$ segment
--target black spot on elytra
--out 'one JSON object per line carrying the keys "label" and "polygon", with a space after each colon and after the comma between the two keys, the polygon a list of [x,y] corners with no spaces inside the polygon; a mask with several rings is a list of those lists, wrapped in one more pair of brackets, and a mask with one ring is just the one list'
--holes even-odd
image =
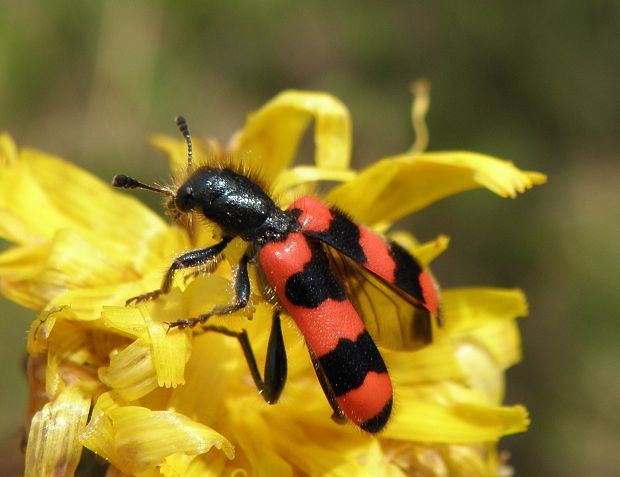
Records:
{"label": "black spot on elytra", "polygon": [[337,209],[331,208],[332,217],[328,230],[323,232],[313,232],[312,236],[331,246],[361,264],[366,263],[367,258],[360,243],[360,231],[358,226],[345,214]]}
{"label": "black spot on elytra", "polygon": [[329,298],[339,301],[344,301],[346,297],[342,288],[330,270],[327,257],[319,244],[308,241],[312,254],[310,261],[305,264],[302,272],[295,273],[287,279],[285,287],[285,293],[288,300],[294,305],[309,308],[315,308]]}
{"label": "black spot on elytra", "polygon": [[337,345],[333,350],[319,358],[321,366],[336,396],[341,396],[361,386],[368,372],[387,373],[385,364],[375,344],[366,330],[353,341],[344,338],[340,339]]}
{"label": "black spot on elytra", "polygon": [[392,408],[393,399],[390,399],[383,408],[377,415],[361,424],[360,427],[367,432],[372,433],[377,433],[384,427],[388,420],[390,416]]}
{"label": "black spot on elytra", "polygon": [[390,242],[389,252],[395,263],[395,280],[394,284],[399,288],[420,301],[424,302],[419,276],[422,271],[420,264],[402,247],[394,242]]}

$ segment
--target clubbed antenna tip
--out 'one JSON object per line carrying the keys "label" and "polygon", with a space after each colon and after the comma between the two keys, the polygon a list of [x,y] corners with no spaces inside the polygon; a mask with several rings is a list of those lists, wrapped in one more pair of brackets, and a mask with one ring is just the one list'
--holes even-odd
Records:
{"label": "clubbed antenna tip", "polygon": [[134,179],[122,174],[118,174],[113,177],[111,185],[114,187],[123,188],[136,188],[139,183]]}
{"label": "clubbed antenna tip", "polygon": [[143,183],[135,179],[128,176],[121,174],[117,174],[112,180],[111,185],[115,187],[127,189],[141,189],[151,191],[174,198],[175,194],[171,190],[164,188],[152,186]]}

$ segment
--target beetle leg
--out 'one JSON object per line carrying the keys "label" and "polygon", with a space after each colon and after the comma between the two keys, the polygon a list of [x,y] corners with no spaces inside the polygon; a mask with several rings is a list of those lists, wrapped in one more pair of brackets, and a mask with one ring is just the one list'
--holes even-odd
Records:
{"label": "beetle leg", "polygon": [[211,332],[216,332],[228,336],[237,338],[240,344],[254,382],[257,388],[265,401],[270,404],[274,404],[279,398],[286,382],[287,372],[287,360],[281,328],[280,314],[280,310],[276,308],[272,320],[272,326],[267,351],[264,370],[264,378],[261,376],[246,330],[240,332],[232,331],[227,328],[219,326],[207,325],[202,327],[200,331]]}
{"label": "beetle leg", "polygon": [[173,284],[174,274],[178,271],[183,269],[196,267],[211,262],[219,256],[231,239],[225,236],[222,241],[209,247],[190,251],[181,255],[174,260],[164,276],[160,289],[131,298],[126,301],[126,305],[132,304],[154,299],[169,292]]}
{"label": "beetle leg", "polygon": [[333,411],[331,418],[334,421],[339,424],[344,424],[347,420],[345,414],[339,406],[334,392],[318,360],[312,351],[308,348],[309,353],[318,379],[329,404]]}
{"label": "beetle leg", "polygon": [[247,268],[249,259],[248,255],[244,255],[237,267],[235,273],[234,285],[235,289],[235,299],[234,303],[227,305],[222,305],[214,307],[211,311],[193,318],[183,319],[168,323],[169,328],[180,328],[193,327],[199,324],[204,324],[207,320],[213,316],[218,316],[231,314],[246,307],[249,302],[251,295],[251,287]]}

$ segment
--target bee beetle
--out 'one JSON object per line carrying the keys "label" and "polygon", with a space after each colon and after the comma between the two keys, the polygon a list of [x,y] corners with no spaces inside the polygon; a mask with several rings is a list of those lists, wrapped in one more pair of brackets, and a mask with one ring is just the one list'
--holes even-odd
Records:
{"label": "bee beetle", "polygon": [[[217,260],[232,239],[238,236],[249,244],[234,273],[234,302],[216,307],[207,314],[171,322],[170,329],[200,326],[202,330],[219,332],[238,339],[257,387],[267,403],[276,403],[284,387],[287,373],[286,352],[282,335],[280,314],[284,312],[292,318],[303,335],[319,381],[337,422],[350,420],[366,432],[377,433],[387,424],[392,409],[393,389],[386,365],[375,343],[398,349],[414,349],[432,342],[432,318],[440,325],[438,289],[430,274],[400,245],[351,220],[346,214],[313,196],[301,197],[282,210],[257,182],[245,174],[225,166],[205,166],[191,170],[192,144],[186,121],[180,116],[176,122],[187,143],[189,176],[176,191],[147,185],[124,175],[115,176],[111,185],[122,188],[151,190],[171,197],[169,207],[178,215],[196,212],[221,228],[223,240],[209,247],[190,251],[177,257],[167,271],[160,289],[128,300],[128,304],[155,298],[170,291],[176,271],[210,264]],[[234,332],[223,327],[206,324],[210,317],[229,314],[244,308],[250,300],[251,292],[248,264],[254,264],[259,268],[262,284],[272,290],[278,302],[274,311],[263,376],[259,371],[246,331]]]}

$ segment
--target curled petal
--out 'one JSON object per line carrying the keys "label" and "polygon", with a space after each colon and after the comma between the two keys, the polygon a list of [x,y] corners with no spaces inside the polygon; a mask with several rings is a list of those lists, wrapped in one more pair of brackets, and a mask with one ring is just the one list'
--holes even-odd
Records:
{"label": "curled petal", "polygon": [[315,120],[315,131],[314,138],[316,147],[315,158],[316,166],[327,169],[342,170],[348,168],[351,151],[351,122],[349,112],[340,100],[328,94],[296,91],[285,91],[274,98],[259,110],[250,115],[243,129],[233,140],[231,148],[236,154],[241,154],[250,169],[259,170],[265,179],[271,180],[292,162],[302,137],[311,120]]}
{"label": "curled petal", "polygon": [[330,169],[312,166],[299,166],[286,169],[280,172],[275,180],[274,195],[280,195],[286,191],[293,189],[301,185],[321,181],[347,182],[354,178],[356,173],[352,170]]}
{"label": "curled petal", "polygon": [[109,387],[117,391],[122,398],[128,401],[132,401],[144,396],[159,386],[151,352],[151,347],[147,344],[140,340],[137,340],[119,352],[113,353],[111,357],[109,366],[99,369],[99,376],[100,380]]}
{"label": "curled petal", "polygon": [[[234,449],[230,442],[213,430],[178,413],[170,411],[154,411],[140,406],[125,406],[114,404],[105,395],[99,398],[108,401],[95,407],[91,421],[80,437],[84,445],[108,460],[115,466],[127,474],[134,474],[145,471],[165,463],[167,458],[179,454],[196,455],[206,453],[213,447],[223,451],[230,460],[234,457]],[[174,460],[167,463],[174,464]]]}
{"label": "curled petal", "polygon": [[84,397],[77,386],[71,386],[66,388],[52,401],[35,414],[31,422],[26,453],[25,468],[25,477],[32,477],[62,475],[73,475],[80,459],[82,447],[77,438],[80,432],[84,429],[88,415],[90,403],[90,398]]}
{"label": "curled petal", "polygon": [[339,186],[331,191],[328,198],[338,206],[349,212],[359,221],[371,225],[383,222],[392,222],[445,197],[464,191],[481,187],[485,187],[503,197],[513,197],[537,184],[543,184],[547,179],[542,173],[522,171],[515,167],[511,162],[480,154],[456,151],[418,154],[405,154],[381,160],[364,170],[353,180]]}

